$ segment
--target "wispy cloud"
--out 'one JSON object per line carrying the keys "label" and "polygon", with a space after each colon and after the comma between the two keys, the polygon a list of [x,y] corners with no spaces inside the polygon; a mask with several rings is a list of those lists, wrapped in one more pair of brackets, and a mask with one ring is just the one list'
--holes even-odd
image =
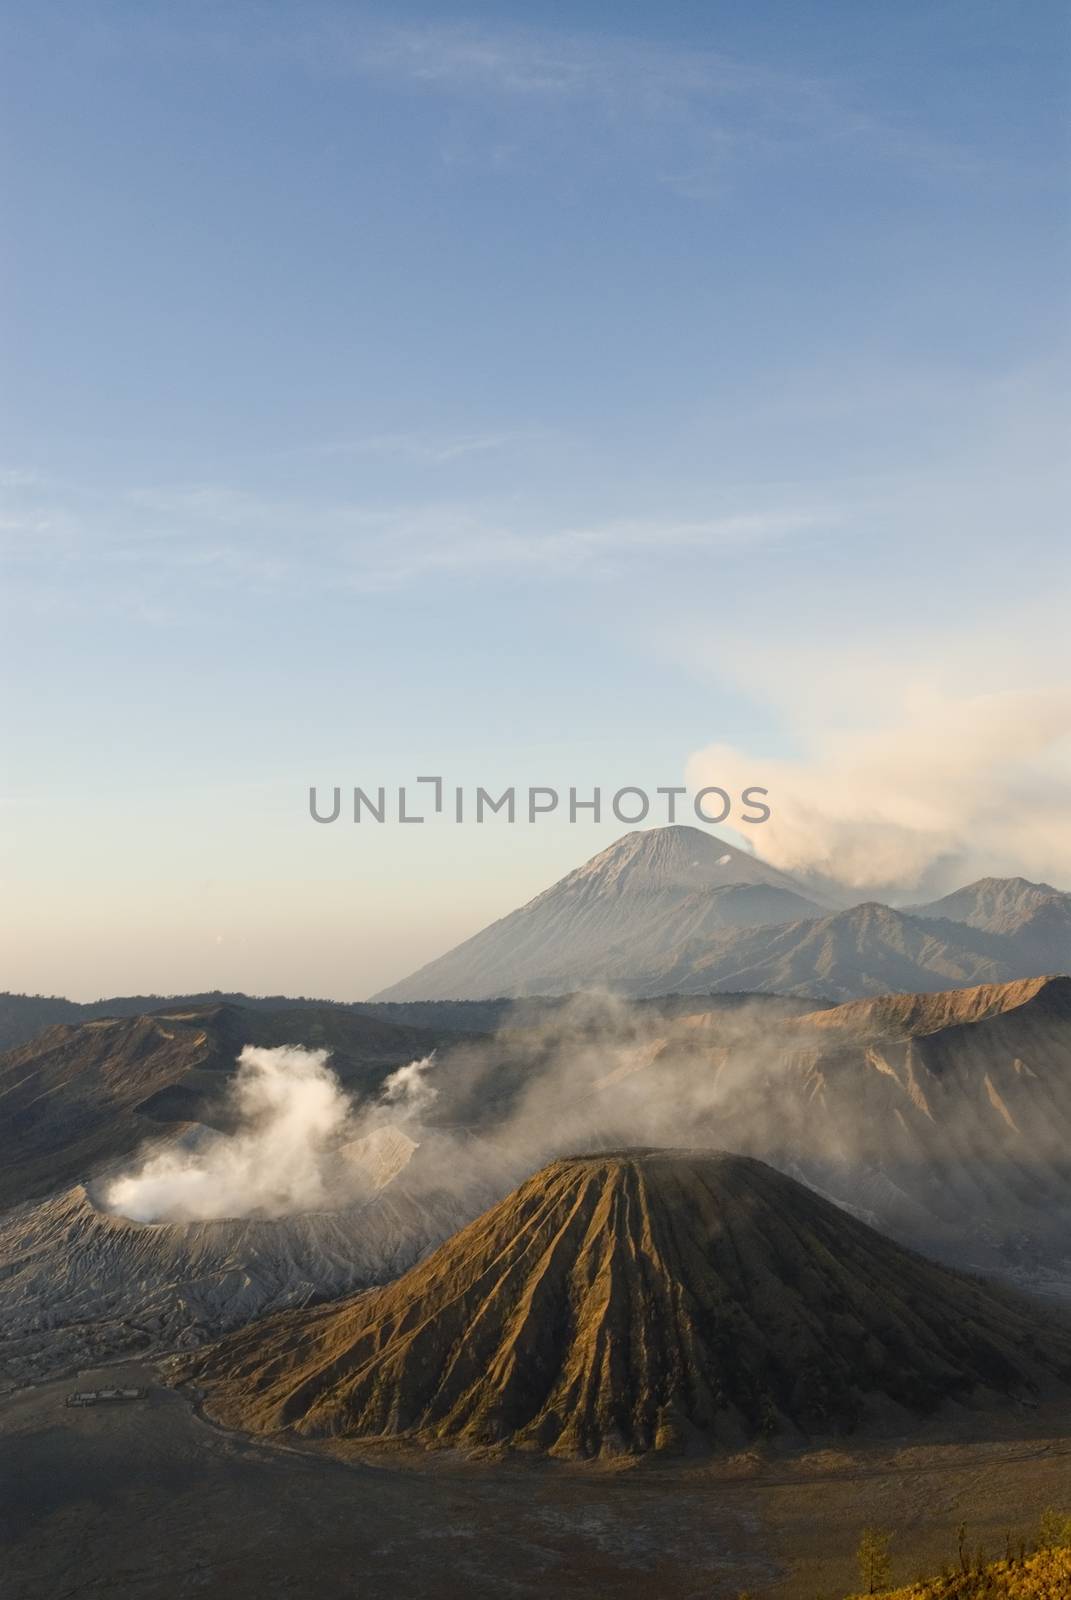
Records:
{"label": "wispy cloud", "polygon": [[519,506],[441,501],[381,505],[258,494],[232,485],[201,485],[131,488],[108,496],[98,493],[51,504],[47,491],[39,491],[6,520],[0,510],[0,534],[9,521],[27,569],[34,567],[29,528],[63,528],[63,551],[41,551],[40,571],[21,572],[41,591],[51,582],[68,587],[122,573],[125,591],[140,583],[150,598],[176,580],[224,590],[239,581],[261,590],[289,588],[373,591],[398,588],[434,577],[494,577],[520,573],[542,580],[606,577],[660,559],[667,551],[700,553],[806,537],[836,521],[834,510],[814,504],[732,511],[704,518],[612,517],[590,521],[558,519]]}
{"label": "wispy cloud", "polygon": [[434,573],[518,572],[547,577],[605,577],[667,552],[728,550],[746,543],[774,541],[811,532],[833,520],[833,513],[804,509],[733,515],[708,520],[618,519],[545,531],[520,531],[508,525],[434,512],[415,515],[397,527],[371,551],[366,551],[350,576],[355,587],[383,587],[406,583]]}
{"label": "wispy cloud", "polygon": [[[310,29],[301,40],[302,61],[322,71],[372,75],[455,100],[510,103],[509,140],[483,135],[475,145],[493,165],[507,164],[525,140],[524,115],[537,115],[540,140],[566,135],[575,159],[593,140],[646,148],[655,178],[684,195],[702,199],[729,162],[798,153],[801,146],[824,145],[830,154],[882,159],[963,174],[981,165],[969,150],[921,134],[914,123],[880,115],[844,82],[741,59],[715,49],[681,49],[651,40],[565,30],[440,22],[375,29],[349,23]],[[456,133],[450,157],[459,157]]]}
{"label": "wispy cloud", "polygon": [[726,169],[822,147],[830,158],[895,163],[960,177],[992,167],[967,148],[921,131],[914,116],[876,110],[872,83],[857,89],[850,81],[743,59],[715,48],[681,48],[655,38],[500,22],[426,21],[390,24],[312,4],[272,27],[225,9],[203,28],[153,21],[112,36],[112,50],[155,49],[187,55],[199,51],[243,71],[264,66],[330,78],[361,78],[449,103],[450,117],[437,151],[444,162],[506,169],[528,161],[532,152],[562,155],[573,170],[602,164],[614,152],[684,197],[705,198],[718,192]]}
{"label": "wispy cloud", "polygon": [[357,67],[461,91],[479,89],[503,95],[592,100],[593,96],[615,101],[627,90],[635,109],[666,112],[680,106],[681,94],[754,96],[789,89],[795,98],[813,99],[815,88],[797,75],[791,77],[708,50],[678,50],[653,41],[609,35],[595,37],[572,31],[443,22],[392,27],[379,32],[333,31],[329,37],[342,48],[335,60]]}
{"label": "wispy cloud", "polygon": [[39,487],[43,481],[40,476],[35,470],[13,467],[0,467],[0,491],[13,490],[19,490]]}
{"label": "wispy cloud", "polygon": [[588,124],[620,138],[666,130],[686,135],[694,153],[714,162],[730,154],[797,153],[801,145],[818,144],[873,160],[874,156],[958,175],[992,169],[965,145],[920,131],[917,117],[877,109],[873,83],[858,87],[845,77],[774,66],[762,59],[746,59],[715,48],[677,47],[653,38],[606,32],[464,23],[452,21],[371,29],[347,23],[305,36],[304,60],[332,70],[372,74],[450,96],[510,101],[514,117],[521,103],[579,110]]}
{"label": "wispy cloud", "polygon": [[452,435],[412,432],[385,433],[342,438],[309,447],[301,453],[327,457],[348,456],[400,462],[409,465],[439,467],[470,457],[494,453],[544,436],[535,430],[504,430]]}
{"label": "wispy cloud", "polygon": [[[722,549],[757,540],[771,541],[809,532],[832,517],[812,509],[743,513],[704,520],[618,519],[548,528],[527,527],[516,514],[447,503],[378,508],[344,503],[326,505],[258,500],[222,490],[199,489],[152,495],[140,491],[137,500],[169,515],[182,537],[165,555],[157,539],[140,548],[148,561],[174,560],[189,568],[206,524],[246,531],[250,537],[241,544],[211,545],[212,559],[201,564],[223,567],[245,565],[262,577],[340,582],[355,590],[391,589],[436,574],[478,575],[522,571],[542,577],[603,575],[668,551]],[[266,561],[265,537],[270,541],[275,560]],[[126,558],[136,557],[138,546],[125,550]]]}

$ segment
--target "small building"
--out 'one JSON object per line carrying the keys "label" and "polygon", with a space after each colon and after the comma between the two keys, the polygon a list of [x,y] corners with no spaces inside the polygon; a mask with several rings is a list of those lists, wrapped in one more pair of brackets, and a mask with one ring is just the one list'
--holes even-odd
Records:
{"label": "small building", "polygon": [[145,1391],[137,1387],[123,1388],[112,1387],[89,1391],[77,1391],[67,1396],[65,1403],[67,1407],[80,1407],[134,1400],[141,1398]]}

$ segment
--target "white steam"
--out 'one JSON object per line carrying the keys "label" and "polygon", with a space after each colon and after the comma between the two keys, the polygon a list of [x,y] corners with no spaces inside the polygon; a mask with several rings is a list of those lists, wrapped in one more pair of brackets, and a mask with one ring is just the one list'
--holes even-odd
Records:
{"label": "white steam", "polygon": [[781,869],[820,875],[863,892],[929,890],[940,893],[965,877],[1016,874],[1059,881],[1071,875],[1071,834],[1066,827],[1071,798],[1071,690],[1021,691],[955,697],[919,692],[907,696],[896,717],[875,731],[827,731],[815,738],[810,756],[796,761],[764,760],[723,744],[698,751],[688,763],[688,781],[697,788],[714,783],[732,792],[760,776],[770,793],[771,818],[750,830],[760,857]]}
{"label": "white steam", "polygon": [[410,1115],[420,1115],[428,1109],[436,1097],[438,1092],[435,1086],[428,1082],[428,1073],[435,1063],[434,1053],[400,1067],[385,1080],[381,1098],[386,1105],[403,1107]]}
{"label": "white steam", "polygon": [[[384,1197],[389,1229],[391,1262],[416,1238],[420,1249],[470,1221],[553,1157],[636,1146],[717,1148],[761,1156],[914,1243],[940,1243],[946,1223],[919,1202],[920,1172],[958,1195],[964,1167],[991,1175],[1006,1152],[1004,1122],[985,1093],[956,1099],[956,1147],[946,1166],[934,1156],[932,1111],[914,1098],[915,1042],[830,1029],[837,1013],[805,1015],[810,1003],[772,996],[724,996],[652,1005],[589,992],[545,1007],[521,1006],[492,1037],[454,1044],[430,1081],[434,1058],[415,1060],[389,1074],[373,1097],[358,1106],[346,1095],[321,1051],[245,1049],[232,1091],[235,1132],[209,1134],[195,1149],[161,1151],[112,1185],[104,1200],[109,1209],[143,1221],[279,1216],[319,1209],[342,1210]],[[1066,1128],[995,1036],[969,1064],[977,1082],[992,1082],[1029,1129],[1030,1149],[1042,1167],[1064,1159]],[[998,1184],[993,1199],[995,1225],[1008,1192]],[[367,1212],[355,1208],[351,1222],[358,1237]],[[435,1124],[420,1120],[435,1099]]]}
{"label": "white steam", "polygon": [[[274,1217],[352,1204],[377,1186],[381,1136],[388,1124],[400,1135],[403,1127],[414,1125],[436,1094],[426,1078],[434,1059],[429,1056],[397,1069],[386,1081],[379,1100],[358,1108],[328,1065],[328,1051],[291,1046],[268,1048],[245,1046],[238,1057],[238,1070],[228,1095],[235,1128],[228,1134],[205,1129],[195,1145],[156,1151],[137,1169],[114,1180],[103,1197],[109,1210],[139,1221],[184,1221],[247,1217]],[[406,1134],[404,1143],[410,1151],[417,1146]]]}

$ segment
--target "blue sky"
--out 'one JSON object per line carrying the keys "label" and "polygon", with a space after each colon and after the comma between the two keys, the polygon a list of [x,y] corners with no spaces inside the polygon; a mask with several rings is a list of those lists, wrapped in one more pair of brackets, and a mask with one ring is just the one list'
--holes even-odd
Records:
{"label": "blue sky", "polygon": [[[1068,778],[1066,680],[1067,15],[1057,4],[403,5],[48,5],[1,7],[6,68],[3,483],[5,564],[5,880],[16,909],[2,983],[73,994],[215,986],[361,996],[513,906],[614,837],[621,827],[316,829],[304,810],[308,784],[393,783],[431,771],[460,783],[673,784],[687,771],[777,772],[784,824],[758,844],[790,868],[854,859],[901,860],[915,879],[944,865],[1059,875]],[[935,796],[915,781],[950,724],[970,731]],[[1024,796],[1041,786],[1048,810],[1023,828]],[[1011,756],[993,729],[1029,729]]]}

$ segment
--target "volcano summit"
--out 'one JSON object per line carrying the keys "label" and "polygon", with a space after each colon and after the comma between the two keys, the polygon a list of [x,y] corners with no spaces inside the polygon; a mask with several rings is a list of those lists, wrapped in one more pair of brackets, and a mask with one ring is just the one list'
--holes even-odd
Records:
{"label": "volcano summit", "polygon": [[261,1431],[479,1446],[508,1444],[572,1457],[729,1446],[780,1430],[821,1434],[851,1429],[890,1405],[918,1415],[976,1394],[1032,1395],[1056,1380],[1071,1383],[1071,1329],[1013,1297],[927,1262],[758,1160],[713,1152],[644,1150],[573,1157],[553,1162],[396,1282],[339,1304],[279,1316],[230,1336],[184,1368],[208,1387],[208,1409],[227,1423]]}

